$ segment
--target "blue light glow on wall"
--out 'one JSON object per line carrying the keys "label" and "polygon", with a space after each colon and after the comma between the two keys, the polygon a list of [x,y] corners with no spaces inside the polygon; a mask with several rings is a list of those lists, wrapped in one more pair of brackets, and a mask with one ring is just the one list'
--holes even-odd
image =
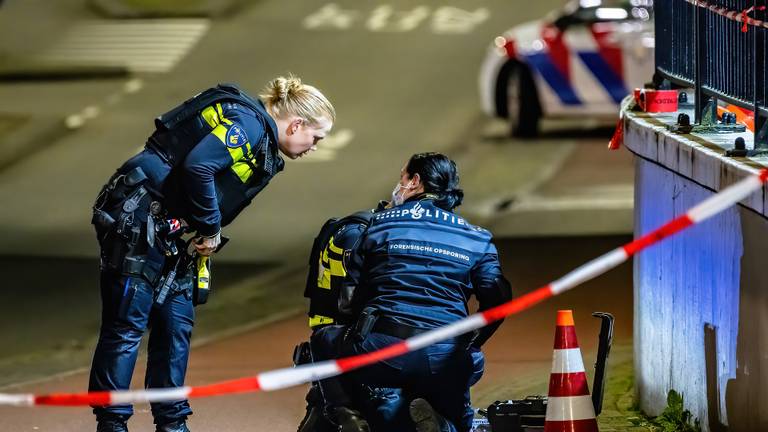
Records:
{"label": "blue light glow on wall", "polygon": [[[635,319],[634,323],[636,380],[643,410],[657,416],[666,405],[666,396],[669,388],[684,393],[686,407],[705,424],[707,420],[707,399],[704,330],[705,322],[717,326],[717,369],[720,392],[721,421],[726,422],[725,393],[726,383],[736,375],[736,349],[739,321],[740,260],[744,251],[739,208],[732,208],[711,219],[649,249],[635,258]],[[635,208],[635,235],[645,233],[686,212],[690,208],[714,193],[651,162],[636,157]]]}

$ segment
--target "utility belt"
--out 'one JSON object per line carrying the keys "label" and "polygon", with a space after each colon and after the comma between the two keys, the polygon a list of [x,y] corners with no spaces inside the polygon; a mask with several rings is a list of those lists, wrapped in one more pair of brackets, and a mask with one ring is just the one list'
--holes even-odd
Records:
{"label": "utility belt", "polygon": [[[418,328],[393,321],[384,317],[380,317],[375,314],[374,310],[370,308],[366,308],[361,314],[357,322],[351,330],[351,335],[359,341],[363,340],[371,333],[377,333],[401,339],[407,339],[427,332],[434,329]],[[463,347],[468,348],[476,336],[476,332],[471,332],[441,341],[441,343],[454,343]]]}
{"label": "utility belt", "polygon": [[[181,239],[187,228],[177,219],[169,219],[158,198],[162,195],[151,190],[147,184],[148,176],[138,167],[124,174],[116,173],[102,189],[94,204],[92,222],[95,227],[101,248],[101,270],[128,276],[141,277],[155,288],[155,303],[160,305],[173,296],[183,294],[192,299],[194,305],[206,303],[210,290],[210,270],[211,262],[209,257],[191,256],[186,252],[190,245]],[[224,237],[222,245],[227,243]]]}
{"label": "utility belt", "polygon": [[[159,200],[161,195],[148,186],[148,178],[139,166],[130,171],[113,175],[100,192],[93,207],[92,225],[94,225],[101,248],[101,270],[116,272],[125,275],[142,277],[153,286],[158,286],[164,273],[173,270],[165,268],[167,258],[178,255],[177,243],[184,230],[178,220],[167,220]],[[178,261],[167,264],[177,267]]]}

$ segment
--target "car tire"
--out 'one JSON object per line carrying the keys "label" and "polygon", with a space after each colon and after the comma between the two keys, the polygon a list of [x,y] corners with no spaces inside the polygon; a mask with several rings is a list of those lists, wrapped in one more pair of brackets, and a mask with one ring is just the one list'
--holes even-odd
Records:
{"label": "car tire", "polygon": [[524,65],[518,63],[513,67],[509,68],[509,73],[507,83],[507,109],[511,135],[514,137],[523,137],[528,138],[537,136],[539,131],[539,122],[541,115],[541,111],[538,96],[533,78],[529,69]]}

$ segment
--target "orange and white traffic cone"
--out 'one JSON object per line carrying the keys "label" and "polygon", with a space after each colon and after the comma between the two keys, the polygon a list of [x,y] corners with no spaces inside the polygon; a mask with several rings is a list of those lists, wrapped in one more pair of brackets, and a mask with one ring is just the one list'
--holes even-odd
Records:
{"label": "orange and white traffic cone", "polygon": [[558,311],[555,336],[553,362],[550,380],[544,431],[549,432],[598,432],[593,403],[589,393],[586,374],[576,334],[572,311],[568,310]]}

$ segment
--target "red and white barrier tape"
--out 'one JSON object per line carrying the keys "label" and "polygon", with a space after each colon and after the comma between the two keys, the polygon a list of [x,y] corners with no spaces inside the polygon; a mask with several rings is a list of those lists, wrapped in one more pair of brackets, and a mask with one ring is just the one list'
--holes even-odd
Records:
{"label": "red and white barrier tape", "polygon": [[[750,25],[758,27],[768,28],[768,24],[764,21],[752,18],[747,15],[755,10],[754,6],[744,10],[740,11],[729,10],[725,7],[711,4],[705,1],[697,0],[685,0],[689,3],[708,10],[716,14],[727,18],[734,21],[743,23],[742,32],[747,32],[747,25]],[[766,6],[758,6],[756,10],[765,10]]]}
{"label": "red and white barrier tape", "polygon": [[617,266],[644,249],[692,225],[699,223],[737,203],[759,189],[768,179],[768,170],[764,170],[724,189],[695,206],[686,213],[655,230],[625,245],[607,253],[587,263],[547,285],[506,303],[448,325],[416,336],[377,351],[350,357],[269,371],[253,376],[201,386],[180,388],[42,395],[24,394],[0,394],[0,405],[32,406],[41,405],[72,406],[97,405],[110,405],[170,401],[248,392],[277,390],[339,375],[352,370],[403,354],[482,327],[490,323],[525,310],[549,298],[562,293]]}

